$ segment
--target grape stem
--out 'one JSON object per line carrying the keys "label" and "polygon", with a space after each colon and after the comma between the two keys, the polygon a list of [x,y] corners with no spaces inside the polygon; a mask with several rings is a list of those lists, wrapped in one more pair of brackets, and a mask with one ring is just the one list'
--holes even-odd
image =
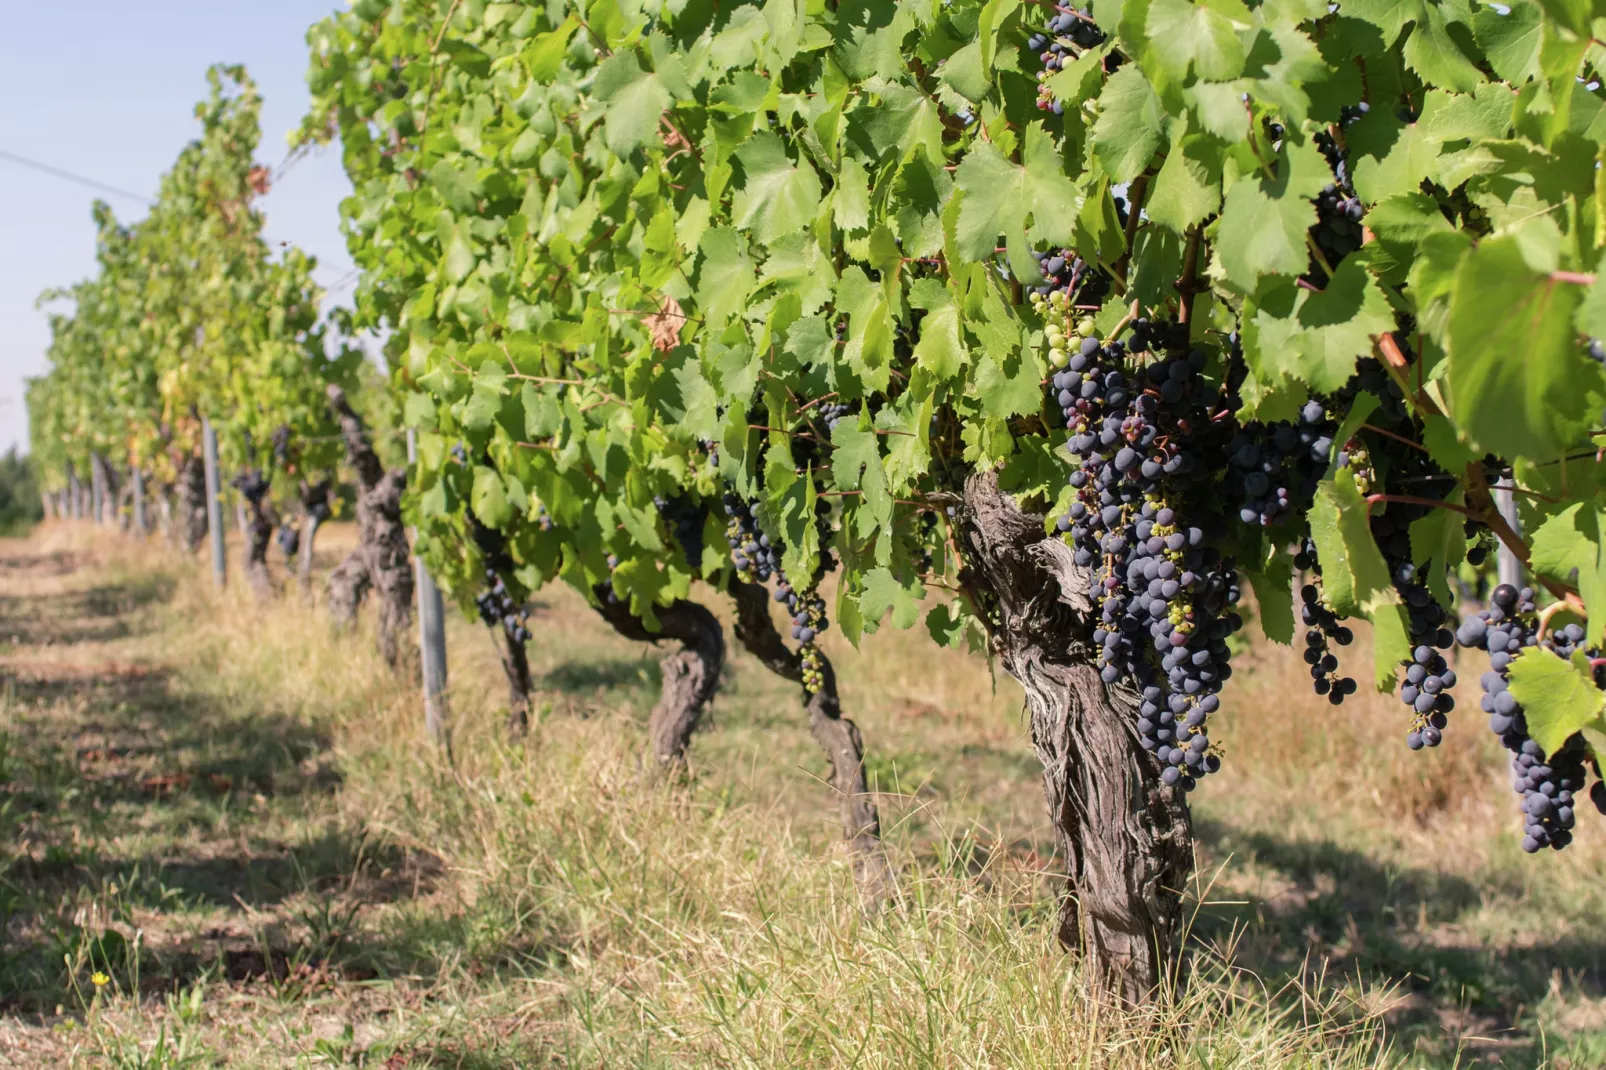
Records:
{"label": "grape stem", "polygon": [[1537,616],[1537,639],[1543,640],[1547,633],[1551,620],[1558,612],[1565,611],[1577,612],[1565,600],[1558,600],[1540,610]]}
{"label": "grape stem", "polygon": [[1483,519],[1478,514],[1467,508],[1444,501],[1412,496],[1377,493],[1366,496],[1369,516],[1372,505],[1379,502],[1417,505],[1448,509],[1473,519]]}
{"label": "grape stem", "polygon": [[1400,348],[1391,331],[1374,337],[1374,343],[1385,367],[1401,388],[1411,399],[1413,404],[1427,414],[1439,414],[1440,410],[1430,397],[1421,390],[1420,385],[1413,387],[1407,376],[1410,365]]}
{"label": "grape stem", "polygon": [[1549,274],[1550,281],[1572,283],[1587,286],[1593,285],[1596,280],[1596,275],[1592,273],[1585,273],[1566,271],[1556,271]]}
{"label": "grape stem", "polygon": [[801,406],[798,411],[799,415],[816,405],[839,396],[837,392],[833,391],[817,398]]}
{"label": "grape stem", "polygon": [[1308,229],[1305,236],[1307,246],[1313,257],[1328,279],[1333,278],[1334,270],[1310,233]]}
{"label": "grape stem", "polygon": [[1423,452],[1429,452],[1426,447],[1405,437],[1367,423],[1362,423],[1361,428],[1381,435]]}
{"label": "grape stem", "polygon": [[1125,250],[1114,266],[1119,270],[1122,281],[1126,281],[1128,267],[1132,254],[1136,231],[1141,220],[1141,213],[1150,179],[1149,172],[1144,172],[1131,181],[1128,191],[1128,217],[1126,221],[1124,236]]}
{"label": "grape stem", "polygon": [[1117,339],[1120,335],[1135,318],[1140,310],[1139,302],[1135,299],[1127,312],[1115,326],[1103,344],[1108,345]]}
{"label": "grape stem", "polygon": [[[1488,527],[1524,566],[1529,566],[1531,551],[1520,535],[1514,531],[1495,507],[1480,462],[1472,462],[1466,469],[1467,500],[1474,502],[1480,512],[1468,514]],[[1566,585],[1542,576],[1535,577],[1557,599],[1570,605],[1577,614],[1588,617],[1587,607],[1576,592]]]}
{"label": "grape stem", "polygon": [[1183,272],[1174,285],[1181,298],[1178,321],[1183,324],[1191,324],[1193,301],[1200,288],[1197,281],[1197,264],[1202,236],[1200,226],[1196,225],[1189,230],[1183,258]]}

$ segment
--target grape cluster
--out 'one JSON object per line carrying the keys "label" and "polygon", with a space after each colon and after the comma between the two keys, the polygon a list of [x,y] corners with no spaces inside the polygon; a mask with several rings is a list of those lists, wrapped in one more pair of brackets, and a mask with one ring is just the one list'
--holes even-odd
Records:
{"label": "grape cluster", "polygon": [[662,496],[655,497],[654,503],[667,528],[682,548],[687,562],[694,571],[700,568],[704,548],[703,535],[706,508],[702,502],[692,497],[682,495],[670,500]]}
{"label": "grape cluster", "polygon": [[[1163,762],[1162,781],[1190,790],[1199,778],[1220,768],[1220,757],[1207,735],[1207,718],[1220,706],[1217,693],[1231,672],[1227,638],[1242,622],[1229,608],[1239,598],[1235,571],[1197,525],[1185,522],[1175,505],[1206,497],[1209,472],[1195,463],[1193,450],[1211,425],[1206,406],[1211,390],[1199,376],[1207,357],[1201,350],[1178,349],[1138,363],[1118,339],[1102,345],[1086,320],[1074,323],[1063,289],[1032,299],[1052,328],[1046,332],[1051,362],[1064,367],[1052,377],[1054,395],[1070,430],[1067,448],[1078,464],[1068,479],[1076,494],[1057,527],[1071,538],[1076,563],[1088,569],[1090,595],[1102,617],[1094,633],[1103,681],[1131,680],[1140,690],[1139,740]],[[1146,329],[1145,340],[1175,337],[1168,327]]]}
{"label": "grape cluster", "polygon": [[1304,405],[1297,422],[1246,423],[1227,447],[1227,485],[1242,504],[1237,513],[1245,524],[1272,527],[1308,507],[1327,464],[1335,428],[1321,402],[1313,400]]}
{"label": "grape cluster", "polygon": [[549,532],[553,530],[555,526],[555,522],[551,516],[543,503],[538,503],[537,507],[536,524],[539,531],[544,532]]}
{"label": "grape cluster", "polygon": [[[1334,174],[1334,181],[1326,185],[1314,200],[1318,218],[1309,234],[1330,268],[1335,268],[1342,259],[1360,248],[1364,240],[1364,231],[1361,222],[1367,211],[1353,189],[1345,153],[1333,136],[1324,130],[1316,135],[1315,142]],[[1347,127],[1368,113],[1369,105],[1363,102],[1341,110],[1341,125]],[[1307,278],[1316,285],[1324,285],[1326,276],[1313,252]]]}
{"label": "grape cluster", "polygon": [[[1306,626],[1304,659],[1309,667],[1315,693],[1326,696],[1332,705],[1337,706],[1358,689],[1354,678],[1338,676],[1338,657],[1330,651],[1332,646],[1348,646],[1354,639],[1353,631],[1341,623],[1334,612],[1320,601],[1320,588],[1312,582],[1301,587],[1301,620]],[[1314,553],[1303,548],[1295,558],[1295,566],[1303,570],[1313,569],[1315,562]]]}
{"label": "grape cluster", "polygon": [[278,544],[286,558],[293,558],[297,555],[300,545],[300,533],[298,528],[290,524],[282,524],[278,529],[276,537]]}
{"label": "grape cluster", "polygon": [[249,503],[257,505],[267,494],[270,488],[270,482],[260,469],[251,469],[240,472],[231,483]]}
{"label": "grape cluster", "polygon": [[606,562],[610,575],[597,586],[597,594],[607,605],[618,605],[621,601],[621,597],[614,584],[613,574],[618,568],[619,560],[616,554],[610,553],[606,558]]}
{"label": "grape cluster", "polygon": [[[824,599],[816,591],[825,572],[836,564],[829,551],[822,551],[818,568],[808,587],[800,590],[787,576],[782,565],[783,545],[773,542],[760,529],[753,505],[734,492],[726,491],[722,499],[728,517],[727,536],[737,573],[744,581],[763,584],[773,576],[778,580],[773,599],[787,606],[792,623],[792,637],[799,642],[804,686],[808,694],[816,693],[823,684],[823,656],[817,647],[817,639],[829,626]],[[830,504],[823,498],[816,501],[816,523],[822,533],[822,545],[829,528]]]}
{"label": "grape cluster", "polygon": [[821,404],[818,409],[819,419],[825,424],[828,431],[833,431],[839,421],[856,413],[859,407],[858,402],[847,402],[833,401]]}
{"label": "grape cluster", "polygon": [[[1523,850],[1531,854],[1546,846],[1559,850],[1570,844],[1575,817],[1574,796],[1584,788],[1586,750],[1580,735],[1571,736],[1556,753],[1546,756],[1537,742],[1530,738],[1522,707],[1508,687],[1511,661],[1529,647],[1543,646],[1568,658],[1584,641],[1584,630],[1573,624],[1543,639],[1539,638],[1532,589],[1503,584],[1494,589],[1488,609],[1464,621],[1456,637],[1463,646],[1488,650],[1491,669],[1482,676],[1482,707],[1489,715],[1489,727],[1512,754],[1513,788],[1520,797],[1524,823]],[[1598,781],[1591,793],[1598,806],[1606,811],[1605,790]]]}
{"label": "grape cluster", "polygon": [[1056,291],[1067,292],[1074,291],[1078,281],[1085,271],[1086,265],[1071,249],[1036,253],[1043,279],[1031,289],[1035,295],[1046,296]]}
{"label": "grape cluster", "polygon": [[1062,69],[1067,56],[1074,58],[1080,50],[1096,46],[1106,37],[1086,9],[1061,8],[1046,24],[1027,39],[1027,48],[1038,56],[1044,68],[1038,73],[1039,87],[1037,102],[1039,108],[1057,115],[1063,114],[1064,108],[1063,102],[1056,100],[1046,85],[1047,78]]}
{"label": "grape cluster", "polygon": [[486,567],[485,574],[487,589],[475,598],[476,607],[483,622],[488,626],[501,626],[512,641],[522,644],[528,642],[532,636],[525,624],[528,613],[527,607],[518,604],[512,596],[501,576],[494,568]]}

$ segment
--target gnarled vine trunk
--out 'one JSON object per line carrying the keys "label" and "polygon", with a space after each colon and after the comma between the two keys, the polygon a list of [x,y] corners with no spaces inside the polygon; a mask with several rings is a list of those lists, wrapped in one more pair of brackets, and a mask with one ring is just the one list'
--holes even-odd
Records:
{"label": "gnarled vine trunk", "polygon": [[328,479],[315,483],[302,482],[298,491],[303,512],[298,552],[297,574],[299,584],[304,594],[310,600],[312,589],[312,572],[315,540],[324,518],[328,515],[328,499],[331,487]]}
{"label": "gnarled vine trunk", "polygon": [[264,495],[256,501],[246,501],[242,503],[243,516],[242,531],[244,539],[245,573],[252,590],[258,599],[264,601],[272,599],[278,593],[268,565],[268,556],[274,531],[278,524],[278,513]]}
{"label": "gnarled vine trunk", "polygon": [[[862,737],[855,723],[842,715],[833,664],[821,653],[822,685],[819,691],[804,695],[811,733],[832,764],[832,785],[837,794],[844,836],[850,848],[856,879],[867,902],[882,902],[892,891],[892,874],[881,846],[878,809],[868,786],[864,766]],[[770,592],[761,585],[733,579],[730,588],[737,610],[735,632],[742,645],[772,672],[802,687],[803,676],[802,655],[788,648],[773,623]]]}
{"label": "gnarled vine trunk", "polygon": [[503,625],[492,625],[494,633],[499,637],[497,642],[499,655],[509,689],[508,732],[513,739],[519,739],[527,733],[531,714],[531,672],[526,645],[514,637]]}
{"label": "gnarled vine trunk", "polygon": [[328,398],[342,429],[347,462],[358,477],[357,513],[359,544],[328,577],[328,605],[337,624],[351,624],[370,591],[378,601],[378,632],[381,655],[393,668],[402,668],[411,650],[406,636],[412,617],[414,582],[408,540],[401,514],[401,496],[406,480],[406,468],[384,469],[369,440],[364,426],[341,388],[332,384],[328,388]]}
{"label": "gnarled vine trunk", "polygon": [[978,473],[966,482],[958,536],[967,566],[960,578],[987,620],[994,656],[1025,690],[1035,748],[1044,768],[1045,793],[1069,876],[1060,916],[1059,939],[1066,947],[1083,951],[1094,990],[1128,1007],[1150,1002],[1178,975],[1183,893],[1193,866],[1191,820],[1183,791],[1160,782],[1160,762],[1140,746],[1136,726],[1136,696],[1127,688],[1105,686],[1099,675],[1093,633],[1099,618],[1086,594],[1087,578],[1062,540],[1045,536],[1045,517],[1024,511],[999,488],[995,473]]}
{"label": "gnarled vine trunk", "polygon": [[652,642],[669,639],[681,645],[661,658],[661,694],[649,720],[649,745],[660,770],[675,772],[685,768],[685,752],[705,708],[714,693],[725,658],[725,640],[719,621],[706,607],[682,599],[655,610],[660,628],[651,632],[622,599],[611,604],[602,599],[597,610],[621,636],[637,641]]}
{"label": "gnarled vine trunk", "polygon": [[183,459],[177,472],[175,529],[179,543],[186,552],[197,553],[208,532],[205,468],[202,456],[193,453]]}

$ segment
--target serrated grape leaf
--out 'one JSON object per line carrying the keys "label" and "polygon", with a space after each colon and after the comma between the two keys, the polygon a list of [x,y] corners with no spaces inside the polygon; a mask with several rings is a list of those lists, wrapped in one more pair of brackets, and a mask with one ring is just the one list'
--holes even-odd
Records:
{"label": "serrated grape leaf", "polygon": [[946,603],[933,607],[926,615],[927,630],[934,641],[941,646],[956,648],[962,643],[967,619],[958,609],[954,603]]}
{"label": "serrated grape leaf", "polygon": [[1445,217],[1433,198],[1418,191],[1395,194],[1373,205],[1366,214],[1364,222],[1378,240],[1387,246],[1392,244],[1409,248],[1437,233],[1448,232],[1454,229]]}
{"label": "serrated grape leaf", "polygon": [[854,112],[854,122],[861,122],[876,154],[881,155],[893,148],[897,149],[900,162],[906,162],[918,151],[923,151],[937,164],[943,164],[942,140],[943,132],[940,109],[936,101],[914,87],[893,82],[876,88],[881,100],[878,106],[868,109],[868,114],[862,117]]}
{"label": "serrated grape leaf", "polygon": [[[1485,239],[1462,259],[1449,309],[1449,383],[1453,419],[1479,447],[1508,459],[1551,460],[1579,441],[1598,414],[1590,404],[1587,362],[1579,356],[1572,317],[1582,297],[1582,288],[1527,266],[1518,236]],[[1498,302],[1488,299],[1493,292],[1502,295]]]}
{"label": "serrated grape leaf", "polygon": [[[1446,569],[1458,566],[1465,557],[1466,545],[1465,527],[1462,515],[1447,509],[1430,509],[1427,514],[1410,524],[1409,535],[1413,562],[1418,566],[1418,577],[1422,578],[1440,605],[1448,607],[1456,603],[1448,581]],[[1448,504],[1461,505],[1463,495],[1458,487],[1446,500]]]}
{"label": "serrated grape leaf", "polygon": [[1136,63],[1127,63],[1111,75],[1099,99],[1100,112],[1093,128],[1094,152],[1110,177],[1117,182],[1130,181],[1145,170],[1163,138],[1166,116],[1159,99]]}
{"label": "serrated grape leaf", "polygon": [[1460,441],[1453,423],[1442,414],[1427,414],[1422,417],[1423,425],[1422,441],[1434,461],[1447,472],[1460,473],[1477,458],[1477,454],[1469,447]]}
{"label": "serrated grape leaf", "polygon": [[834,362],[836,343],[834,332],[826,318],[819,316],[804,316],[792,324],[787,332],[783,351],[795,358],[805,367],[831,366]]}
{"label": "serrated grape leaf", "polygon": [[698,271],[697,300],[707,322],[712,325],[723,323],[728,318],[741,312],[756,285],[753,262],[746,251],[744,239],[736,232],[726,228],[712,228],[704,232],[699,247],[702,254],[701,266]]}
{"label": "serrated grape leaf", "polygon": [[1418,14],[1412,31],[1403,48],[1403,54],[1407,64],[1429,84],[1461,92],[1471,92],[1483,79],[1482,74],[1457,44],[1451,32],[1452,25],[1465,36],[1471,37],[1470,29],[1462,19],[1452,23],[1446,14],[1449,5],[1423,0],[1415,0]]}
{"label": "serrated grape leaf", "polygon": [[1352,171],[1355,189],[1364,202],[1373,203],[1401,194],[1419,191],[1423,178],[1437,175],[1442,136],[1429,131],[1423,123],[1402,124],[1391,112],[1374,117],[1381,109],[1373,109],[1373,113],[1355,124],[1355,129],[1362,129],[1362,136],[1352,143],[1353,166]]}
{"label": "serrated grape leaf", "polygon": [[1400,662],[1410,658],[1413,647],[1410,635],[1409,613],[1392,587],[1368,602],[1365,608],[1365,614],[1371,622],[1373,631],[1372,639],[1375,686],[1380,693],[1391,693],[1397,685]]}
{"label": "serrated grape leaf", "polygon": [[1221,199],[1221,150],[1216,139],[1200,134],[1188,134],[1174,142],[1156,177],[1148,199],[1142,208],[1150,219],[1182,235],[1188,227],[1203,221],[1216,211]]}
{"label": "serrated grape leaf", "polygon": [[1204,4],[1197,5],[1185,0],[1153,0],[1149,5],[1146,23],[1146,37],[1153,54],[1165,72],[1178,83],[1185,80],[1190,70],[1201,80],[1223,81],[1237,77],[1244,70],[1244,48],[1232,23],[1226,16]]}
{"label": "serrated grape leaf", "polygon": [[501,478],[494,468],[477,464],[474,470],[474,478],[471,495],[471,507],[475,516],[483,523],[492,528],[501,530],[506,528],[513,516],[513,511]]}
{"label": "serrated grape leaf", "polygon": [[[862,492],[861,507],[857,512],[873,523],[871,530],[891,523],[893,505],[880,452],[879,437],[871,430],[862,430],[852,419],[841,419],[831,431],[831,441],[835,447],[831,467],[837,487],[842,490]],[[871,531],[860,530],[861,536],[867,536]]]}
{"label": "serrated grape leaf", "polygon": [[1285,554],[1277,553],[1261,568],[1246,572],[1252,586],[1263,632],[1268,639],[1285,646],[1292,644],[1295,621],[1292,604],[1292,572]]}
{"label": "serrated grape leaf", "polygon": [[1363,615],[1365,604],[1381,592],[1393,590],[1387,565],[1369,529],[1368,506],[1356,483],[1353,471],[1345,468],[1319,483],[1310,517],[1311,532],[1323,570],[1323,590],[1327,604],[1342,616]]}
{"label": "serrated grape leaf", "polygon": [[847,156],[840,166],[832,196],[833,215],[837,226],[847,232],[867,229],[869,221],[869,190],[868,177],[863,163]]}
{"label": "serrated grape leaf", "polygon": [[1587,727],[1600,730],[1604,693],[1595,686],[1587,655],[1578,650],[1569,661],[1543,647],[1530,647],[1513,659],[1509,667],[1509,689],[1522,707],[1530,735],[1549,756],[1560,749],[1573,734]]}
{"label": "serrated grape leaf", "polygon": [[925,596],[924,586],[916,579],[911,579],[907,585],[901,584],[887,567],[876,567],[864,575],[864,590],[859,597],[859,606],[866,622],[880,623],[890,610],[892,625],[899,629],[908,629],[920,619],[918,602]]}
{"label": "serrated grape leaf", "polygon": [[598,69],[592,88],[595,98],[603,104],[604,142],[617,156],[625,157],[657,133],[662,114],[671,102],[670,94],[655,74],[643,70],[634,51],[621,51],[608,58]]}
{"label": "serrated grape leaf", "polygon": [[983,68],[981,44],[980,40],[972,42],[960,49],[945,60],[939,74],[939,80],[972,104],[978,104],[990,89],[990,80]]}
{"label": "serrated grape leaf", "polygon": [[1305,232],[1316,222],[1316,208],[1310,199],[1331,181],[1331,173],[1313,145],[1285,143],[1274,178],[1259,172],[1241,177],[1227,192],[1219,225],[1216,251],[1228,280],[1244,291],[1253,291],[1260,277],[1269,274],[1297,276],[1305,271],[1310,261]]}
{"label": "serrated grape leaf", "polygon": [[782,139],[767,131],[758,131],[735,152],[745,175],[745,184],[735,194],[732,204],[733,219],[738,227],[752,231],[760,242],[767,244],[783,236],[802,230],[811,224],[819,207],[821,183],[812,166],[805,159],[795,162],[788,157]]}
{"label": "serrated grape leaf", "polygon": [[975,366],[973,393],[987,414],[1000,419],[1039,411],[1043,405],[1042,366],[1036,354],[1018,344],[1018,339],[1013,352],[993,350],[984,353]]}
{"label": "serrated grape leaf", "polygon": [[1255,315],[1260,363],[1271,374],[1304,382],[1316,393],[1331,393],[1340,390],[1353,374],[1358,357],[1372,349],[1372,336],[1394,329],[1394,315],[1385,296],[1357,257],[1343,260],[1322,292],[1311,292],[1287,282],[1265,292]]}
{"label": "serrated grape leaf", "polygon": [[1593,503],[1574,503],[1544,521],[1532,534],[1530,566],[1539,574],[1576,586],[1589,612],[1587,633],[1592,643],[1599,643],[1606,632],[1606,512]]}
{"label": "serrated grape leaf", "polygon": [[911,307],[926,310],[926,315],[920,322],[920,336],[915,347],[916,364],[929,371],[938,381],[958,376],[970,359],[959,329],[959,311],[946,287],[939,279],[925,277],[914,280],[909,289],[908,298]]}
{"label": "serrated grape leaf", "polygon": [[1535,3],[1515,3],[1502,13],[1490,6],[1482,6],[1473,14],[1472,28],[1475,39],[1495,73],[1502,79],[1515,85],[1521,85],[1539,73],[1538,59],[1542,37],[1542,12]]}
{"label": "serrated grape leaf", "polygon": [[1005,239],[1011,270],[1022,280],[1035,281],[1042,273],[1026,242],[1028,216],[1032,222],[1030,233],[1037,242],[1070,243],[1075,220],[1080,207],[1080,193],[1065,173],[1063,162],[1051,139],[1040,123],[1027,127],[1023,150],[1024,165],[1013,164],[988,141],[976,144],[957,167],[955,185],[964,192],[955,234],[957,248],[968,260],[981,261],[991,257],[1001,235]]}

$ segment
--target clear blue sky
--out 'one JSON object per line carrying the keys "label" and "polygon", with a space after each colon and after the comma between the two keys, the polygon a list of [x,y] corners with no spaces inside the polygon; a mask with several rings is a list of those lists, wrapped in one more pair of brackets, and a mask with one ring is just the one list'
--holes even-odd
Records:
{"label": "clear blue sky", "polygon": [[[261,162],[276,168],[286,156],[286,134],[296,126],[307,104],[305,31],[312,23],[346,4],[341,0],[53,0],[2,5],[6,23],[0,45],[0,148],[139,194],[154,196],[160,175],[198,131],[192,108],[206,93],[204,70],[215,62],[244,63],[264,95]],[[92,201],[102,196],[125,222],[145,214],[139,202],[98,192],[0,158],[0,450],[28,443],[22,379],[43,372],[48,333],[45,315],[33,307],[41,290],[83,279],[93,271]],[[328,288],[352,268],[338,229],[338,203],[350,190],[339,164],[337,147],[301,159],[264,201],[268,239],[295,243],[319,259],[316,277]],[[347,285],[334,297],[350,299]]]}

